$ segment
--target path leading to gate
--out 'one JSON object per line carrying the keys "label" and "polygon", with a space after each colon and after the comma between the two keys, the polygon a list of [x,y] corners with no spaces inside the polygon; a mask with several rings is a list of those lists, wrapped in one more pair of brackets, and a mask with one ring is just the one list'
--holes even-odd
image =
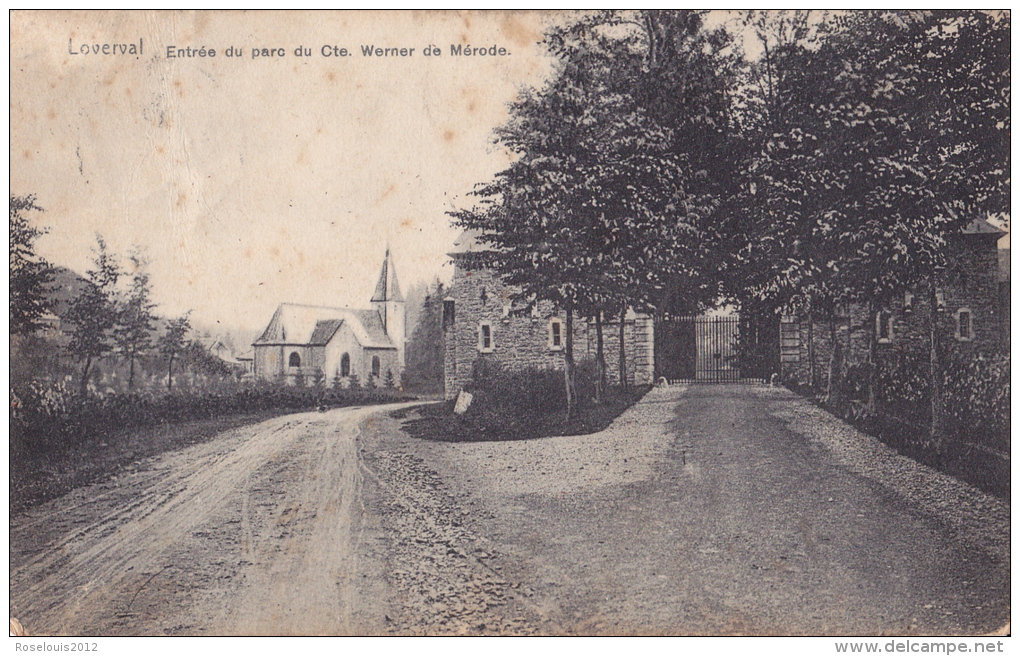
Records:
{"label": "path leading to gate", "polygon": [[1009,505],[905,458],[785,390],[761,386],[721,385],[655,389],[602,434],[526,441],[461,444],[425,443],[398,436],[381,439],[387,454],[404,452],[438,473],[473,533],[486,537],[493,572],[526,592],[522,600],[541,632],[693,634],[969,634],[995,631],[1009,618]]}

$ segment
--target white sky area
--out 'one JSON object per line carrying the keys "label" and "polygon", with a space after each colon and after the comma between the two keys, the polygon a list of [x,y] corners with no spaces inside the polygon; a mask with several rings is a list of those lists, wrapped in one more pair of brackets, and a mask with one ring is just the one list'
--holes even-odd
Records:
{"label": "white sky area", "polygon": [[[492,130],[507,119],[506,106],[523,86],[540,84],[551,64],[537,44],[548,16],[538,14],[250,12],[18,12],[11,19],[11,194],[35,193],[44,212],[33,217],[50,232],[39,241],[39,251],[52,262],[85,272],[98,231],[118,254],[140,245],[148,257],[158,312],[170,317],[191,309],[193,322],[251,329],[263,328],[280,302],[367,307],[387,244],[391,247],[401,285],[451,276],[447,255],[457,234],[445,212],[472,203],[465,194],[508,164],[508,156],[492,144]],[[67,53],[89,44],[136,43],[143,39],[143,57]],[[509,56],[450,56],[450,43],[506,47]],[[165,58],[169,45],[216,48],[216,58]],[[362,57],[361,45],[416,48],[413,57]],[[252,60],[251,47],[285,47],[286,56]],[[350,58],[322,57],[322,46],[348,47]],[[440,47],[441,56],[421,56],[429,43]],[[242,48],[243,57],[224,57],[228,46]],[[312,49],[311,57],[293,56],[298,45]]]}
{"label": "white sky area", "polygon": [[[147,255],[158,313],[174,317],[190,309],[196,325],[251,330],[263,328],[280,302],[366,307],[388,243],[403,288],[437,278],[448,280],[452,272],[446,255],[458,233],[445,212],[473,204],[467,193],[510,163],[508,155],[492,145],[493,130],[507,119],[507,105],[524,87],[541,85],[553,65],[538,42],[548,22],[568,19],[567,13],[437,12],[60,12],[14,12],[11,17],[11,194],[36,194],[44,211],[33,218],[50,231],[38,244],[42,256],[82,273],[88,268],[96,233],[102,233],[115,253],[125,254],[137,244]],[[82,46],[140,43],[143,56],[80,54]],[[507,48],[508,56],[450,56],[450,44]],[[167,46],[216,49],[216,58],[166,58]],[[412,57],[363,57],[362,46],[416,48]],[[252,59],[251,48],[285,48],[286,56]],[[323,46],[347,47],[351,57],[322,57]],[[734,17],[721,11],[708,20],[715,25]],[[748,35],[743,46],[752,58],[758,46]],[[438,46],[440,56],[423,56],[424,46]],[[298,45],[311,49],[311,57],[294,56]],[[227,47],[239,48],[243,56],[224,57]]]}

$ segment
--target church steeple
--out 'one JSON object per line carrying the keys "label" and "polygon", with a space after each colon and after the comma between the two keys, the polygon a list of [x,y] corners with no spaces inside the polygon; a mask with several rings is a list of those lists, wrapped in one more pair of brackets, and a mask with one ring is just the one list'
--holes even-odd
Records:
{"label": "church steeple", "polygon": [[405,302],[399,287],[395,270],[389,248],[387,247],[379,278],[371,300],[372,305],[378,312],[385,332],[397,349],[399,366],[402,368],[404,364],[405,328]]}
{"label": "church steeple", "polygon": [[385,302],[389,301],[404,302],[399,286],[396,275],[395,269],[392,265],[390,251],[387,247],[379,278],[373,295],[371,299],[372,302]]}

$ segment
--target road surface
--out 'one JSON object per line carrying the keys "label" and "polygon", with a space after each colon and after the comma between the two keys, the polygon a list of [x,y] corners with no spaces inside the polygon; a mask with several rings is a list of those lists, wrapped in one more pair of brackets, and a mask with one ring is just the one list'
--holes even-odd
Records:
{"label": "road surface", "polygon": [[655,389],[601,434],[536,440],[456,444],[419,441],[403,434],[390,406],[293,415],[230,431],[209,442],[143,462],[117,479],[83,489],[11,519],[11,611],[31,634],[147,635],[292,634],[977,634],[998,630],[1009,618],[1009,504],[900,456],[785,390],[760,386],[722,385]]}

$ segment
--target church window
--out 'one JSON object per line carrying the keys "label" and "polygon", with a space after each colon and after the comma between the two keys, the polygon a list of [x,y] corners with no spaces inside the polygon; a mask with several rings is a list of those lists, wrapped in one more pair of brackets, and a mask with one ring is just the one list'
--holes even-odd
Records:
{"label": "church window", "polygon": [[289,357],[289,361],[288,363],[290,367],[301,367],[301,360],[300,355],[296,352],[292,352]]}
{"label": "church window", "polygon": [[371,362],[371,369],[373,377],[379,377],[381,370],[381,364],[380,360],[378,356],[373,356]]}
{"label": "church window", "polygon": [[340,360],[340,366],[339,373],[341,377],[346,377],[350,376],[350,357],[348,353],[343,353]]}

